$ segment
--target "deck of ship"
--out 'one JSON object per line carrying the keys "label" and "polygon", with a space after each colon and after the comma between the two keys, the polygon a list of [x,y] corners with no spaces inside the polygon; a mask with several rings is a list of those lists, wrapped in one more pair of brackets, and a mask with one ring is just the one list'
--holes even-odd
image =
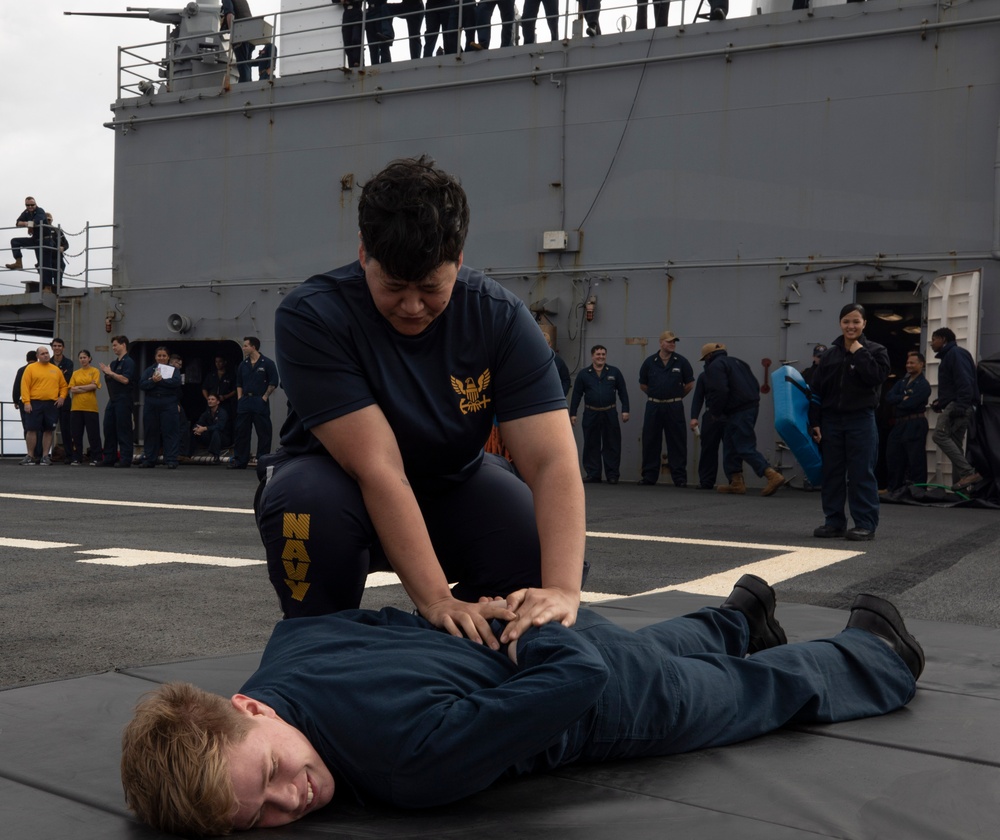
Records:
{"label": "deck of ship", "polygon": [[[577,767],[495,788],[469,801],[424,813],[330,808],[293,828],[267,831],[263,836],[435,837],[474,834],[486,838],[533,837],[544,831],[573,838],[746,837],[750,838],[989,837],[1000,795],[1000,737],[994,724],[1000,699],[995,676],[1000,645],[1000,586],[995,571],[1000,522],[995,510],[884,506],[877,540],[860,546],[810,537],[819,519],[819,494],[783,489],[773,499],[621,484],[588,486],[590,594],[608,614],[630,626],[720,600],[742,571],[754,571],[777,583],[781,618],[793,641],[833,633],[843,625],[852,594],[868,590],[895,600],[927,650],[928,664],[917,697],[907,709],[879,720],[784,731],[743,745],[685,756],[588,768]],[[0,791],[5,836],[18,840],[158,837],[134,824],[125,812],[117,774],[118,733],[137,697],[157,681],[186,678],[213,690],[233,693],[252,670],[277,615],[250,509],[255,482],[251,473],[190,466],[173,472],[25,466],[0,459],[0,572],[4,641],[0,653]],[[370,586],[364,606],[408,605],[399,585]]]}

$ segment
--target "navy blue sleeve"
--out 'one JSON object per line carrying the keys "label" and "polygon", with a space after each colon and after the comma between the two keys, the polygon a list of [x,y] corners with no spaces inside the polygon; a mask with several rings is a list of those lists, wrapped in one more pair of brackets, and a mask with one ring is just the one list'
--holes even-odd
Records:
{"label": "navy blue sleeve", "polygon": [[921,375],[914,381],[911,393],[908,401],[915,405],[926,405],[930,398],[931,394],[931,387],[926,378]]}
{"label": "navy blue sleeve", "polygon": [[[355,347],[354,328],[350,318],[339,308],[334,294],[325,294],[319,304],[320,294],[302,294],[288,297],[275,314],[275,337],[278,368],[288,398],[306,430],[377,403]],[[306,283],[318,282],[314,278]]]}
{"label": "navy blue sleeve", "polygon": [[156,369],[155,365],[146,369],[143,373],[140,379],[139,386],[140,390],[149,390],[155,387],[155,383],[153,383],[151,378]]}
{"label": "navy blue sleeve", "polygon": [[904,401],[905,393],[905,379],[901,379],[896,382],[885,396],[886,403],[889,405],[897,405]]}
{"label": "navy blue sleeve", "polygon": [[279,387],[280,383],[277,365],[274,361],[264,356],[266,374],[267,376],[267,386],[269,387],[273,385],[276,389]]}
{"label": "navy blue sleeve", "polygon": [[629,400],[625,379],[620,370],[616,370],[616,386],[621,402],[623,413],[630,413]]}
{"label": "navy blue sleeve", "polygon": [[868,346],[864,345],[851,355],[855,375],[861,384],[874,387],[884,382],[890,372],[890,365],[886,349],[882,345],[875,344]]}
{"label": "navy blue sleeve", "polygon": [[125,356],[117,372],[121,376],[125,377],[129,382],[120,384],[127,385],[131,386],[135,378],[136,372],[136,366],[134,360],[127,356]]}
{"label": "navy blue sleeve", "polygon": [[977,389],[975,363],[970,353],[962,348],[956,347],[950,355],[957,356],[954,372],[955,376],[954,382],[956,395],[954,402],[966,410],[978,402],[976,397]]}
{"label": "navy blue sleeve", "polygon": [[461,696],[441,697],[421,719],[412,721],[412,734],[399,756],[391,778],[391,801],[403,807],[428,807],[455,801],[485,789],[511,767],[531,758],[555,743],[586,711],[596,704],[609,679],[608,667],[594,646],[578,634],[554,622],[528,631],[518,642],[518,670],[502,683]]}
{"label": "navy blue sleeve", "polygon": [[685,385],[694,381],[693,368],[690,362],[686,358],[682,358],[683,363],[682,366],[682,381]]}
{"label": "navy blue sleeve", "polygon": [[639,381],[638,379],[640,385],[648,385],[648,367],[650,363],[649,359],[645,359],[640,367],[639,376]]}

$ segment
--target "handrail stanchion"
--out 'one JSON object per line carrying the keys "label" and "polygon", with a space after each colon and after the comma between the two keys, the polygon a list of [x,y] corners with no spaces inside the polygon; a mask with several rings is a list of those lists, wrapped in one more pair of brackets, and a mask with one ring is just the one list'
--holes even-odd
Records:
{"label": "handrail stanchion", "polygon": [[84,258],[84,288],[89,290],[89,262],[90,240],[90,225],[88,220],[85,226],[84,233],[85,237]]}

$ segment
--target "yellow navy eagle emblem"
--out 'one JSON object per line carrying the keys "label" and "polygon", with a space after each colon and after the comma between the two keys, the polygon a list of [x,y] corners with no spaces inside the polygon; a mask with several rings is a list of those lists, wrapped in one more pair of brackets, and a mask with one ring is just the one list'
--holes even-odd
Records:
{"label": "yellow navy eagle emblem", "polygon": [[453,375],[450,377],[453,390],[462,397],[459,403],[459,407],[462,413],[466,414],[484,409],[491,400],[483,394],[490,383],[490,373],[487,368],[475,382],[471,376],[466,378],[464,383]]}

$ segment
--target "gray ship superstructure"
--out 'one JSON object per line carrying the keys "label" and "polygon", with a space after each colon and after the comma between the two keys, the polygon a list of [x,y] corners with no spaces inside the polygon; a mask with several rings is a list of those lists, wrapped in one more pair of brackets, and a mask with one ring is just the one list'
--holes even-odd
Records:
{"label": "gray ship superstructure", "polygon": [[[876,0],[797,11],[766,7],[752,17],[584,37],[345,70],[338,31],[323,48],[325,30],[309,31],[310,14],[329,20],[329,8],[295,12],[295,26],[279,21],[277,79],[237,85],[206,49],[206,88],[190,73],[156,79],[126,73],[110,126],[115,133],[115,261],[112,287],[77,296],[55,328],[103,356],[110,333],[127,333],[143,363],[164,340],[186,356],[189,385],[196,387],[205,364],[221,349],[237,362],[243,335],[258,335],[265,355],[274,356],[273,315],[284,294],[307,277],[357,258],[357,199],[364,180],[392,158],[428,153],[461,179],[469,195],[473,220],[464,258],[522,297],[542,323],[556,327],[558,349],[573,371],[588,364],[592,344],[606,345],[609,362],[624,370],[639,420],[638,369],[667,327],[682,337],[677,349],[696,365],[701,343],[720,340],[761,375],[785,362],[807,367],[813,345],[836,337],[840,307],[856,299],[869,309],[869,335],[889,347],[895,372],[901,374],[907,349],[927,349],[930,330],[946,323],[975,354],[1000,351],[998,275],[1000,262],[1000,0],[945,3]],[[624,427],[622,478],[638,478],[640,421]],[[762,450],[775,450],[770,403],[764,399],[758,429]],[[34,302],[5,299],[7,322],[15,305],[28,312]]]}

